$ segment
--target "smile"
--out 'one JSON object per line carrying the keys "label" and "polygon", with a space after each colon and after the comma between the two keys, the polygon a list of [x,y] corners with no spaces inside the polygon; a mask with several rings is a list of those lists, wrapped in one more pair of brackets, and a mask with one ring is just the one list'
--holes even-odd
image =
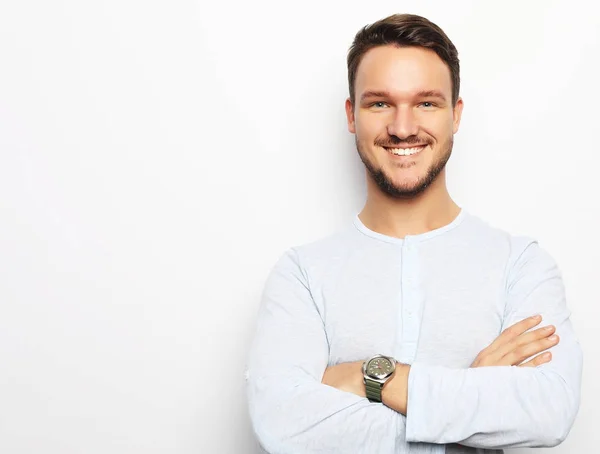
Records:
{"label": "smile", "polygon": [[387,151],[396,156],[411,156],[416,154],[423,150],[426,146],[427,145],[422,145],[422,146],[407,148],[390,148],[384,147]]}

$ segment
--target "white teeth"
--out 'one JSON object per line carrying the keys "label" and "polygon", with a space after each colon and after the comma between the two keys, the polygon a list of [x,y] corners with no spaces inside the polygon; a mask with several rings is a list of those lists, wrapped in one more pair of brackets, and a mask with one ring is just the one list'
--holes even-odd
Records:
{"label": "white teeth", "polygon": [[405,156],[409,156],[417,153],[422,150],[425,147],[423,146],[415,148],[398,149],[388,148],[388,150],[392,153],[396,155]]}

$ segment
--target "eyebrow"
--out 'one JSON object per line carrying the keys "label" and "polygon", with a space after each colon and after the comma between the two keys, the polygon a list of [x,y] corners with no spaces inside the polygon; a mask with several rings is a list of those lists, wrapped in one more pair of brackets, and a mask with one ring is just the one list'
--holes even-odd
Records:
{"label": "eyebrow", "polygon": [[[421,98],[438,98],[446,102],[446,99],[442,92],[438,90],[423,90],[416,93],[416,97]],[[365,91],[361,96],[361,103],[366,99],[370,98],[383,97],[391,97],[391,94],[387,91]]]}

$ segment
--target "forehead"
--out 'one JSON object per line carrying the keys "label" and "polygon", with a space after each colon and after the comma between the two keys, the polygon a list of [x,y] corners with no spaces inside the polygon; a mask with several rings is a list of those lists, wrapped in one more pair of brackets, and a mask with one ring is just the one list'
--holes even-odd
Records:
{"label": "forehead", "polygon": [[355,90],[356,98],[360,99],[361,93],[368,90],[387,91],[399,95],[409,95],[424,90],[438,90],[445,94],[447,99],[451,98],[452,87],[450,71],[448,67],[434,51],[417,47],[398,47],[390,45],[372,48],[364,55],[358,67],[355,82]]}

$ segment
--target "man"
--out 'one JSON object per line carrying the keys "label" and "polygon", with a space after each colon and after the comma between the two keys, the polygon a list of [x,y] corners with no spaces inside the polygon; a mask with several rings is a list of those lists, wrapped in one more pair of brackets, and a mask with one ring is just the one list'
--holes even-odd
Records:
{"label": "man", "polygon": [[349,131],[355,134],[358,152],[366,168],[368,194],[365,206],[346,228],[316,242],[288,249],[275,264],[265,286],[246,372],[248,399],[253,428],[262,447],[269,453],[423,453],[500,452],[502,448],[554,446],[566,439],[579,409],[582,353],[569,318],[561,275],[553,259],[533,240],[514,236],[491,227],[459,207],[448,194],[444,172],[460,122],[463,102],[459,95],[459,62],[456,48],[439,27],[418,15],[394,15],[359,30],[348,55],[349,98],[345,103]]}

